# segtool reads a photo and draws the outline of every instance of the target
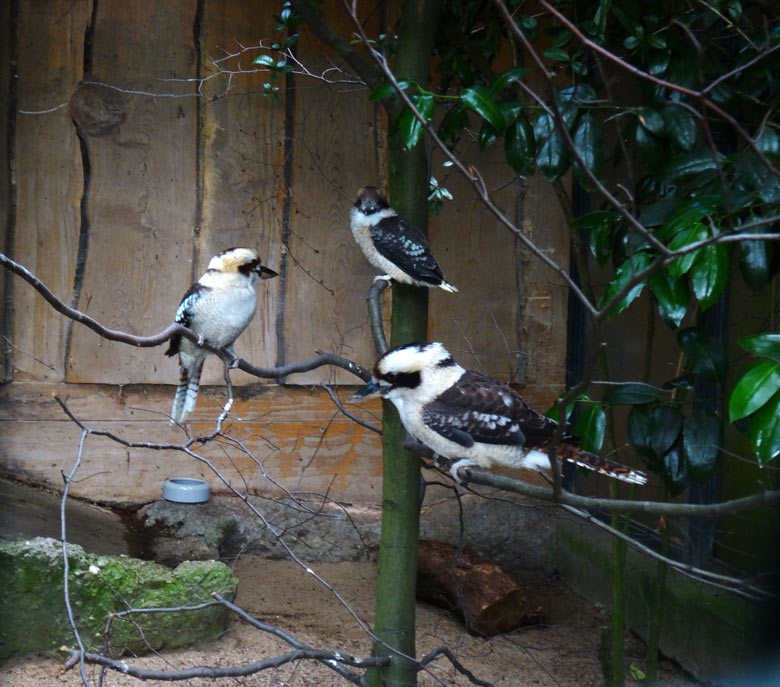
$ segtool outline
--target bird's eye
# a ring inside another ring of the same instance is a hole
[[[382,380],[386,382],[391,385],[395,383],[396,379],[396,374],[391,372],[387,373],[382,376]]]

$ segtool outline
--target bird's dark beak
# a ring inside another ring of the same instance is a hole
[[[259,274],[262,279],[269,279],[278,276],[278,273],[260,264],[259,270]]]
[[[347,402],[352,403],[360,401],[380,394],[383,389],[376,381],[371,381],[360,388],[352,395],[347,400]]]

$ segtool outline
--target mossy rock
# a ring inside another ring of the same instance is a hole
[[[84,647],[91,651],[106,650],[110,655],[141,654],[154,650],[176,648],[215,639],[224,631],[229,620],[229,611],[219,605],[188,611],[143,613],[113,619],[107,646],[105,631],[109,617],[113,614],[131,608],[171,608],[195,605],[211,601],[211,594],[216,592],[230,599],[234,598],[237,582],[227,566],[215,561],[183,562],[173,570],[152,562],[121,556],[92,555],[75,545],[67,545],[69,601]],[[63,557],[61,543],[53,539],[37,538],[28,541],[0,542],[0,658],[29,652],[53,655],[61,645],[76,646],[75,636],[68,619],[64,597]]]

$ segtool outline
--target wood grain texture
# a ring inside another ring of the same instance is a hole
[[[80,202],[83,186],[83,173],[78,141],[67,104],[83,73],[84,34],[91,14],[91,1],[53,0],[45,3],[20,2],[17,30],[18,62],[16,132],[14,171],[17,190],[13,258],[33,271],[56,294],[66,302],[71,301],[80,223]],[[68,322],[55,312],[28,286],[15,279],[13,287],[13,342],[14,380],[57,380],[65,377],[64,354]]]
[[[287,255],[289,276],[287,286],[284,332],[287,358],[293,360],[310,356],[315,349],[324,349],[346,355],[365,365],[373,364],[374,356],[365,299],[375,273],[353,240],[349,226],[349,211],[361,186],[377,183],[378,161],[375,145],[376,113],[374,105],[367,102],[365,91],[300,77],[296,81],[295,142],[293,150],[293,209]],[[332,65],[331,58],[323,52],[316,39],[303,32],[299,44],[298,58],[315,74]],[[320,381],[350,383],[349,375],[339,370],[320,369],[295,378],[296,383]]]
[[[456,173],[448,176],[440,164],[442,159],[438,154],[433,157],[433,174],[443,186],[450,190],[456,200],[443,202],[441,214],[431,217],[429,231],[432,248],[448,280],[460,290],[452,295],[439,289],[432,289],[430,302],[429,335],[431,339],[442,341],[464,367],[477,370],[503,381],[515,380],[519,362],[517,331],[518,282],[515,259],[515,238],[481,203],[471,185]],[[463,153],[480,171],[497,204],[513,218],[515,186],[511,182],[513,174],[495,149],[480,152],[475,144]]]
[[[15,114],[11,112],[11,107],[0,107],[0,250],[9,254],[12,244],[9,240],[9,222],[15,219],[11,207],[13,192],[11,176],[11,151],[13,132],[11,127],[15,127]],[[15,43],[12,24],[12,12],[11,3],[0,3],[0,100],[5,103],[12,103],[12,93],[15,87],[12,77],[12,47]],[[9,327],[12,317],[10,306],[6,299],[6,295],[10,295],[11,274],[0,274],[0,336],[8,336],[11,332]],[[9,382],[12,377],[11,370],[12,356],[10,342],[0,339],[0,382]],[[8,292],[5,288],[8,281],[9,287]]]
[[[277,483],[293,491],[329,494],[331,498],[363,504],[378,502],[381,489],[381,449],[379,436],[342,416],[325,393],[318,390],[272,388],[251,398],[237,400],[231,420],[225,425],[226,433],[242,442],[252,456],[223,441],[193,448],[200,456],[208,460],[238,489],[277,496]],[[14,384],[0,387],[0,464],[5,474],[58,489],[62,485],[61,470],[68,471],[75,458],[81,430],[67,418],[52,397],[55,392],[67,397],[70,410],[91,428],[109,430],[128,440],[146,442],[184,442],[184,434],[166,423],[170,400],[168,388],[145,386],[125,389],[99,385]],[[83,462],[72,488],[72,495],[100,502],[143,502],[159,498],[162,481],[172,476],[200,477],[209,481],[215,494],[229,491],[208,465],[180,452],[127,448],[103,437],[91,436],[87,443]],[[189,427],[193,433],[208,433],[224,399],[216,390],[202,395]],[[357,415],[373,423],[381,412],[379,402],[354,408]]]
[[[193,23],[196,12],[196,0],[179,0],[145,6],[142,12],[135,3],[109,0],[100,3],[96,14],[92,47],[92,79],[123,91],[123,96],[110,102],[107,89],[102,94],[107,106],[123,108],[121,121],[108,131],[86,135],[92,174],[87,210],[90,224],[81,308],[106,325],[139,334],[157,331],[172,321],[179,299],[190,283],[190,271],[179,267],[191,263],[196,189],[195,149],[196,131],[194,84],[172,80],[190,78],[195,70]],[[133,350],[104,341],[82,327],[74,329],[67,375],[68,381],[130,383],[158,381],[164,370],[175,377],[175,362],[163,361],[162,348]],[[138,92],[184,96],[179,97],[147,96]]]
[[[268,50],[241,50],[241,46],[258,46],[258,39],[279,38],[272,30],[275,23],[271,7],[263,3],[207,3],[200,44],[204,82],[201,109],[200,145],[202,152],[202,206],[196,252],[203,268],[212,254],[233,246],[245,246],[257,248],[265,264],[277,271],[280,259],[281,209],[279,201],[284,125],[284,106],[263,94],[263,85],[270,79],[268,71],[245,74],[236,72],[261,68],[250,63],[260,54],[268,54]],[[236,344],[237,352],[255,365],[274,366],[276,343],[275,324],[278,303],[279,279],[261,282],[257,290],[259,307],[254,320]],[[204,371],[202,383],[222,383],[222,366],[212,359]],[[235,384],[257,381],[243,373],[234,375]],[[225,60],[226,51],[236,56]]]

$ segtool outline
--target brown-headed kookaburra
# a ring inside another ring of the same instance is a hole
[[[235,357],[232,346],[237,338],[251,322],[257,306],[255,289],[260,280],[275,277],[277,273],[262,265],[256,250],[237,247],[220,252],[211,259],[206,271],[196,283],[191,286],[182,299],[176,313],[175,321],[197,333],[201,340],[216,348],[224,349]],[[200,378],[207,351],[176,333],[171,339],[166,355],[171,356],[179,353],[180,381],[175,394],[171,415],[171,424],[180,423],[195,408]]]
[[[399,215],[374,186],[366,186],[360,193],[350,212],[350,223],[353,236],[370,263],[383,272],[374,279],[394,280],[400,283],[426,287],[439,287],[446,291],[455,292],[456,288],[445,281],[440,267],[432,254],[426,237],[418,227]]]
[[[354,401],[377,395],[394,402],[407,433],[439,456],[455,461],[450,468],[451,475],[458,481],[457,469],[469,465],[488,468],[494,465],[549,471],[548,447],[557,425],[555,421],[535,411],[511,388],[479,373],[467,370],[459,365],[440,342],[415,342],[389,350],[375,364],[372,381],[359,389],[349,400]],[[564,436],[555,449],[559,458],[617,479],[640,485],[646,483],[646,476],[641,472],[585,451],[579,447],[573,437]]]

